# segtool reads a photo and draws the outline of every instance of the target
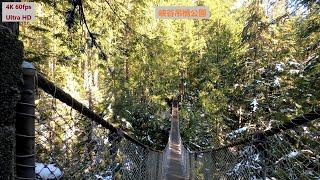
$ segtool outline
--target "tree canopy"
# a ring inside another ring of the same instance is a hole
[[[169,107],[166,101],[180,94],[182,99],[180,115],[182,138],[190,149],[203,149],[224,144],[234,138],[229,134],[245,126],[248,132],[254,131],[257,124],[264,128],[287,121],[308,111],[319,104],[320,74],[320,6],[318,1],[279,0],[271,1],[249,0],[200,0],[196,1],[182,0],[178,2],[171,0],[127,1],[89,0],[79,1],[35,0],[37,4],[37,17],[34,22],[20,24],[20,39],[24,42],[26,59],[34,63],[37,69],[77,99],[112,123],[126,130],[148,145],[163,148],[166,144],[169,126]],[[192,6],[208,6],[211,14],[209,20],[161,20],[155,18],[154,7],[171,5]]]

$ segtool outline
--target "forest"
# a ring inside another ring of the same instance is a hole
[[[150,145],[164,147],[166,143],[169,123],[167,116],[169,107],[166,101],[180,93],[182,97],[180,117],[181,121],[181,131],[183,139],[190,148],[199,150],[224,144],[228,133],[243,127],[247,133],[255,129],[254,125],[259,124],[265,129],[269,126],[285,122],[308,111],[319,104],[320,80],[319,76],[320,64],[319,56],[320,34],[319,1],[293,1],[277,0],[271,1],[247,0],[183,1],[108,1],[102,0],[86,1],[80,6],[71,2],[50,0],[51,1],[38,1],[37,18],[34,22],[22,24],[20,28],[20,39],[24,42],[26,59],[34,63],[37,69],[77,99],[113,123],[124,126],[128,132],[132,132],[137,138]],[[209,6],[210,20],[155,20],[154,7],[159,5]]]
[[[320,179],[319,131],[320,123],[313,120],[319,119],[320,89],[320,0],[118,0],[36,0],[36,18],[32,22],[20,22],[18,39],[23,43],[10,44],[18,49],[24,47],[24,53],[16,53],[11,56],[18,60],[25,60],[33,64],[38,74],[36,85],[43,86],[36,89],[35,112],[35,145],[36,163],[35,170],[38,175],[49,169],[52,176],[54,171],[48,167],[55,163],[67,178],[121,179],[117,174],[122,174],[122,179],[130,179],[138,174],[142,177],[140,170],[145,168],[150,177],[160,177],[163,169],[159,168],[164,151],[168,146],[168,139],[174,123],[171,115],[173,101],[178,100],[178,113],[182,146],[183,161],[191,172],[190,179],[220,179],[230,179],[234,178],[263,179]],[[155,10],[160,6],[207,7],[210,14],[209,18],[201,19],[158,19]],[[86,117],[82,112],[76,112],[72,104],[68,106],[55,98],[56,88],[51,96],[43,87],[44,77],[62,90],[87,108],[99,122]],[[261,148],[260,144],[247,145],[245,141],[234,145],[229,145],[243,139],[250,139],[256,132],[269,132],[269,144]],[[316,116],[306,125],[300,126],[284,132],[287,123],[295,124],[294,118],[310,121],[310,111]],[[0,107],[0,117],[5,115],[7,86],[3,85],[0,91],[0,100],[5,99]],[[10,72],[16,71],[15,67],[6,68],[1,64],[0,76],[4,78]],[[0,57],[7,61],[5,43],[0,39]],[[11,41],[8,37],[0,23],[0,35]],[[105,175],[106,170],[112,171],[112,175]],[[283,129],[276,134],[275,128]],[[13,81],[8,86],[19,84]],[[111,128],[102,129],[103,124]],[[19,100],[17,95],[13,101]],[[0,167],[0,180],[2,171]]]
[[[151,148],[162,150],[166,147],[170,128],[170,107],[173,99],[179,97],[179,113],[181,138],[185,147],[191,151],[200,151],[220,147],[259,130],[267,130],[281,125],[318,107],[320,103],[320,6],[319,0],[133,0],[85,0],[81,1],[35,0],[37,7],[35,21],[20,23],[19,38],[24,43],[24,59],[32,63],[40,73],[114,126],[121,129]],[[79,129],[65,130],[61,122],[71,122],[81,116],[58,102],[54,102],[49,98],[39,98],[47,96],[40,89],[37,93],[37,114],[39,126],[48,119],[57,122],[49,127],[56,132],[51,142],[57,146],[60,137],[80,131]],[[154,8],[158,6],[208,6],[210,13],[210,19],[156,19]],[[91,138],[96,125],[87,122],[77,121],[86,133],[81,139]],[[309,126],[310,131],[317,131],[319,124]],[[298,134],[292,135],[295,139],[302,140]],[[52,106],[59,114],[54,115]],[[43,146],[40,151],[47,149]]]

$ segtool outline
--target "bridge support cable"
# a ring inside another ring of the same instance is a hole
[[[38,86],[47,93],[52,95],[53,97],[58,99],[62,102],[81,113],[82,114],[92,120],[96,122],[102,126],[108,129],[112,132],[116,132],[119,130],[118,129],[114,127],[102,118],[96,114],[91,110],[78,101],[73,98],[72,97],[72,96],[64,92],[63,90],[47,79],[42,75],[38,73],[37,78]]]

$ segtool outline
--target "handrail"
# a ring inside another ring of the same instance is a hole
[[[137,145],[155,152],[162,152],[162,150],[158,150],[153,148],[146,145],[134,138],[129,135],[120,129],[115,127],[100,116],[95,113],[84,105],[75,99],[70,95],[62,90],[61,88],[57,87],[54,83],[50,81],[41,74],[37,72],[37,77],[38,87],[39,87],[47,93],[52,95],[53,97],[58,99],[62,102],[76,110],[83,115],[99,124],[103,127],[110,130],[112,132],[118,133],[118,134],[123,136],[123,137]]]

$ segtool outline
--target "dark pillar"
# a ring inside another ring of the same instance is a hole
[[[2,23],[2,2],[9,2],[10,0],[0,0],[0,179],[14,179],[15,173],[15,168],[14,164],[15,158],[14,156],[15,152],[15,108],[18,101],[20,97],[19,88],[19,84],[21,81],[21,68],[23,52],[23,44],[15,38],[18,36],[19,28],[19,23]],[[11,0],[12,2],[16,2],[19,0]]]
[[[21,67],[23,55],[23,44],[15,38],[17,37],[11,33],[9,29],[1,25],[1,20],[0,23],[0,180],[14,179],[15,163],[14,164],[15,156],[15,120],[16,114],[15,110],[17,103],[20,98],[20,92],[19,88],[22,81],[22,76]]]

